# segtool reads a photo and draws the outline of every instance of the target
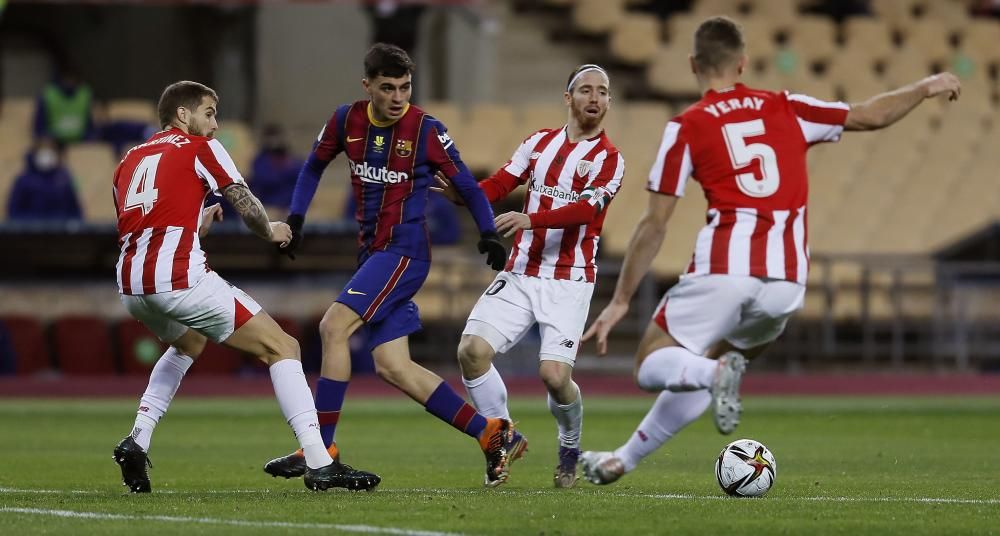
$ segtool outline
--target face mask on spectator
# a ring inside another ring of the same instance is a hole
[[[272,137],[268,137],[264,139],[263,144],[265,150],[272,153],[283,153],[287,151],[287,147],[284,141],[281,137],[274,136]]]
[[[34,155],[34,163],[37,169],[44,172],[50,171],[58,166],[58,155],[55,150],[48,148],[39,148]]]

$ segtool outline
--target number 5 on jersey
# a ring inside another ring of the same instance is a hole
[[[158,197],[158,191],[155,186],[157,168],[162,154],[145,156],[136,167],[129,184],[124,206],[122,212],[141,207],[144,216],[150,213]]]
[[[770,146],[763,143],[746,143],[746,138],[763,135],[765,131],[764,122],[760,118],[750,121],[731,123],[723,125],[723,135],[730,155],[734,170],[741,170],[752,164],[754,160],[760,159],[760,165],[762,180],[757,180],[752,172],[746,173],[737,173],[735,178],[739,189],[748,196],[758,198],[769,197],[779,190],[780,180],[775,150]]]

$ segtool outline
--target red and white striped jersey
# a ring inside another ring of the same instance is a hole
[[[523,142],[506,165],[501,170],[517,178],[520,184],[528,183],[523,212],[530,215],[542,211],[554,210],[573,203],[584,202],[594,206],[601,205],[603,209],[590,224],[561,228],[547,228],[523,229],[517,232],[505,270],[514,273],[547,278],[594,282],[596,278],[596,256],[600,233],[607,210],[607,205],[618,191],[624,174],[624,159],[603,131],[592,138],[574,143],[570,141],[564,128],[538,131]]]
[[[709,90],[701,100],[667,123],[657,157],[649,176],[648,190],[658,193],[682,197],[687,178],[692,175],[701,185],[708,201],[707,224],[698,234],[688,274],[728,274],[787,280],[804,284],[807,277],[809,254],[807,239],[806,210],[808,191],[806,151],[812,144],[839,140],[849,109],[848,104],[826,102],[802,95],[756,90],[737,84],[731,88],[720,91]]]
[[[198,234],[204,201],[208,194],[244,180],[224,147],[215,139],[187,134],[174,128],[156,134],[144,143],[129,150],[116,169],[114,177],[114,199],[117,214],[120,254],[116,269],[119,291],[128,295],[150,294],[185,289],[195,285],[208,271]]]

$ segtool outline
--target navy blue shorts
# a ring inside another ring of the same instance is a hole
[[[418,309],[412,298],[421,287],[428,274],[430,263],[389,252],[381,251],[373,254],[362,264],[335,301],[347,306],[359,315],[369,328],[368,347],[373,348],[422,329]]]

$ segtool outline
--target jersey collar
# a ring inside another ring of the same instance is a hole
[[[705,94],[706,97],[723,93],[729,93],[735,91],[741,91],[745,90],[745,85],[739,82],[738,82],[733,85],[719,90],[709,89]]]
[[[366,109],[368,118],[370,123],[376,127],[383,128],[391,126],[399,120],[380,121],[375,118],[373,114],[373,110],[371,101],[369,101]],[[401,118],[407,113],[410,107],[408,102],[404,107],[403,114],[399,117]]]

